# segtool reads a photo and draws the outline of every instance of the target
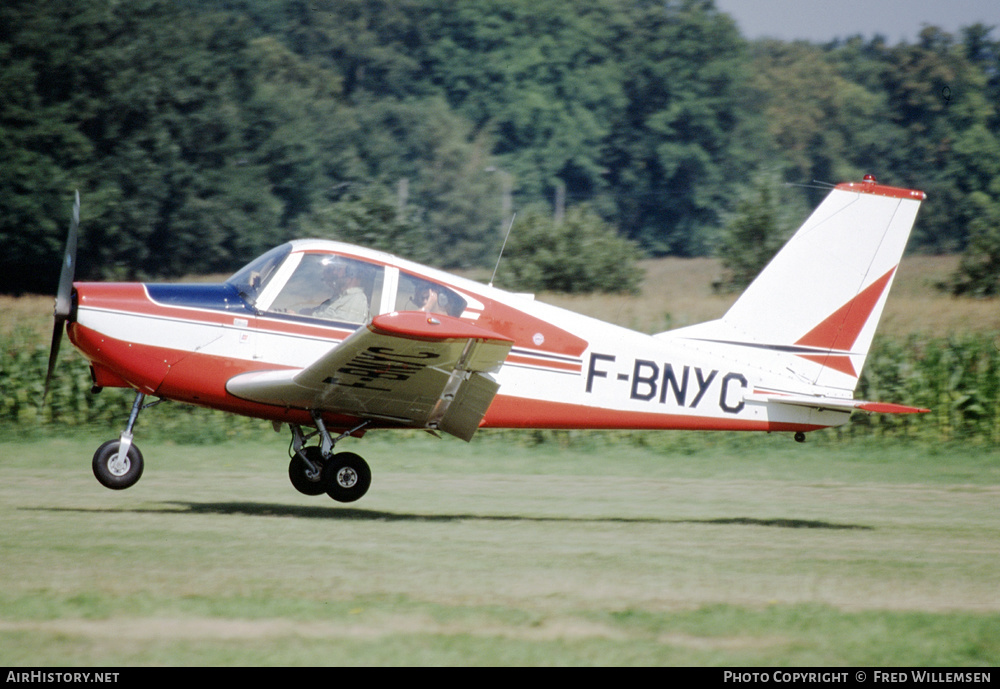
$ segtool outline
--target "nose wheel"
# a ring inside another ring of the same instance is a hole
[[[137,446],[131,444],[128,448],[124,448],[119,440],[111,440],[101,445],[95,453],[93,460],[93,472],[98,481],[105,487],[115,490],[122,490],[130,487],[136,483],[143,473],[144,463],[143,457]]]

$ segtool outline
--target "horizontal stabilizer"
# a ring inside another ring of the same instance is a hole
[[[793,394],[778,392],[758,392],[748,396],[745,400],[766,403],[773,403],[813,409],[820,411],[841,411],[847,413],[855,411],[862,411],[870,413],[895,414],[926,413],[931,410],[890,403],[886,403],[825,396]]]

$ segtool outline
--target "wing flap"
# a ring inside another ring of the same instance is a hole
[[[453,397],[449,397],[447,392],[441,397],[427,425],[431,428],[436,428],[466,441],[470,441],[500,387],[489,375],[471,374],[459,384]]]
[[[513,343],[511,339],[457,318],[420,312],[401,312],[377,316],[366,328],[361,328],[306,368],[253,372],[236,376],[227,383],[229,393],[244,399],[279,406],[332,412],[415,427],[437,428],[467,440],[471,439],[499,387],[488,373],[499,370]]]

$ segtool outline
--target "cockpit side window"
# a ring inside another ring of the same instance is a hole
[[[434,313],[438,313],[458,317],[465,311],[467,301],[453,290],[438,283],[405,273],[400,272],[399,285],[396,298],[396,311],[412,311],[419,310]]]
[[[288,313],[328,320],[359,324],[370,320],[373,312],[372,304],[378,307],[384,275],[384,267],[347,257],[327,254],[305,254],[270,308],[274,312]]]

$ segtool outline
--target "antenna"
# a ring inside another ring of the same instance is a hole
[[[498,258],[493,274],[488,286],[492,287],[502,256],[504,250],[516,217],[516,213],[514,213],[511,218]]]
[[[819,189],[828,191],[833,189],[837,186],[832,183],[820,180],[812,180],[812,183],[800,183],[786,182],[784,186],[791,187],[795,187],[811,189]]]

